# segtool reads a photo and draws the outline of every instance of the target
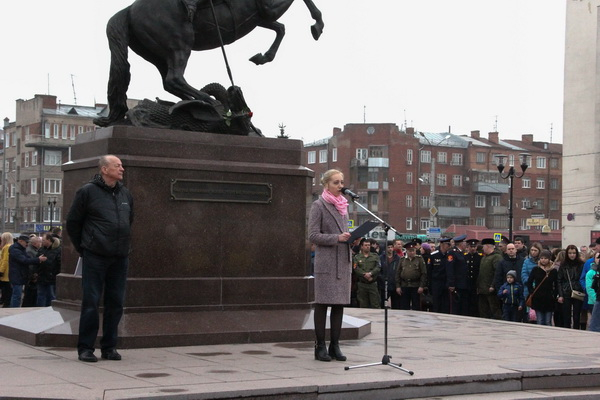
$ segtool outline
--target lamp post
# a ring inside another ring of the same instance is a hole
[[[505,168],[505,161],[507,158],[507,156],[502,154],[494,156],[498,159],[497,168],[499,172],[502,179],[509,179],[509,203],[508,207],[509,215],[509,240],[512,241],[513,227],[513,198],[514,178],[522,178],[524,175],[528,167],[527,160],[529,154],[525,153],[521,153],[519,157],[521,164],[520,163],[521,172],[520,174],[516,172],[514,166],[510,166],[510,167],[506,174],[502,174]]]
[[[49,196],[47,203],[50,209],[50,231],[52,231],[53,227],[53,215],[54,209],[57,203],[56,198],[50,198]]]

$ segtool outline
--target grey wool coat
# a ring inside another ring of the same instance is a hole
[[[350,304],[351,283],[352,271],[350,246],[346,243],[341,243],[337,240],[339,235],[348,231],[348,216],[342,216],[332,204],[328,203],[320,197],[312,205],[309,218],[309,240],[316,245],[314,264],[314,280],[315,302],[319,304],[330,304],[343,305]]]

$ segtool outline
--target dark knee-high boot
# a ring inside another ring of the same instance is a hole
[[[341,329],[343,318],[343,306],[332,306],[330,318],[330,324],[331,340],[328,352],[329,356],[333,359],[340,361],[346,361],[347,357],[343,355],[339,347],[339,340],[341,333]]]
[[[331,358],[328,354],[327,347],[325,341],[326,322],[327,306],[322,304],[315,304],[314,315],[314,322],[316,339],[315,350],[315,360],[324,361],[331,361]]]

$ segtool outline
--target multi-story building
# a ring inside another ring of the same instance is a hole
[[[16,121],[4,120],[4,134],[2,183],[4,187],[2,202],[2,231],[23,232],[44,232],[56,226],[62,226],[63,212],[63,176],[61,165],[69,160],[69,149],[74,143],[78,134],[96,129],[92,120],[105,110],[106,105],[86,106],[59,104],[55,95],[36,95],[32,100],[16,100]]]
[[[521,235],[530,240],[540,240],[548,244],[560,244],[561,176],[561,145],[533,141],[533,135],[523,135],[521,141],[500,139],[496,131],[483,138],[478,131],[473,131],[470,136],[461,136],[449,133],[433,133],[415,132],[412,127],[402,131],[394,124],[347,124],[343,130],[335,127],[331,138],[306,144],[307,166],[316,172],[312,195],[316,198],[321,190],[319,180],[323,173],[330,168],[340,169],[345,175],[346,186],[354,190],[360,197],[357,201],[395,228],[405,239],[420,235],[423,239],[431,228],[440,228],[449,235],[467,233],[470,237],[481,238],[498,232],[508,236],[509,218],[509,181],[502,178],[497,167],[501,155],[506,165],[505,173],[512,165],[520,173],[520,156],[524,154],[528,167],[523,177],[514,179],[513,194],[513,236]],[[360,206],[352,204],[350,208],[350,218],[356,226],[374,218]],[[381,239],[381,232],[374,234]]]

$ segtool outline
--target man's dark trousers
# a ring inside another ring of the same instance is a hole
[[[80,355],[83,350],[94,350],[99,327],[99,308],[100,298],[104,289],[103,335],[100,342],[102,351],[107,351],[117,348],[118,325],[123,314],[126,281],[128,265],[128,257],[104,257],[85,250],[84,249],[82,257],[83,270],[82,275],[82,281],[83,295],[79,328],[78,351]]]

